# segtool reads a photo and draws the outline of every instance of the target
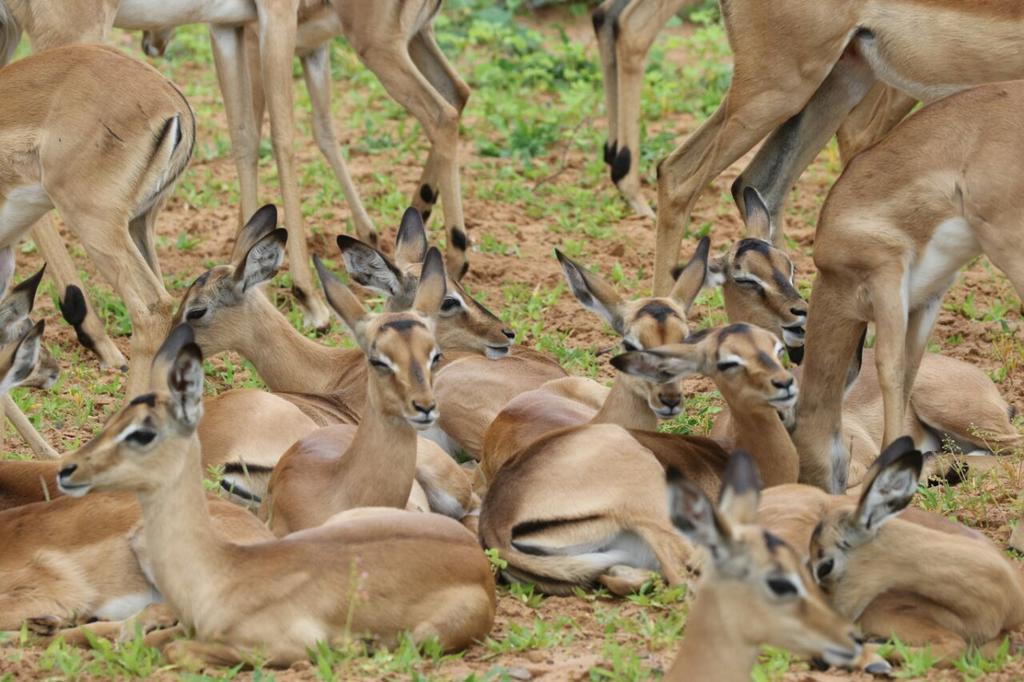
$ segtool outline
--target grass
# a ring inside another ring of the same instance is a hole
[[[494,208],[515,207],[514,213],[476,229],[483,217],[467,213],[477,254],[514,263],[498,283],[471,288],[517,333],[519,340],[555,357],[571,374],[608,380],[607,348],[616,342],[605,327],[601,343],[583,342],[577,329],[589,314],[579,310],[572,320],[552,319],[552,310],[570,295],[561,279],[518,278],[515,265],[532,257],[550,259],[553,246],[597,269],[625,294],[643,295],[650,279],[650,258],[621,234],[630,212],[611,186],[598,151],[606,138],[600,71],[593,46],[577,39],[570,25],[589,8],[575,3],[553,20],[528,18],[520,1],[446,0],[436,23],[437,38],[473,91],[462,122],[462,190],[467,202]],[[405,637],[393,648],[372,648],[361,642],[314,648],[307,671],[321,680],[368,678],[497,680],[520,679],[527,661],[571,658],[587,650],[590,680],[645,680],[662,675],[686,629],[687,591],[653,581],[627,599],[613,599],[603,590],[578,591],[572,598],[544,597],[529,584],[499,588],[503,611],[493,634],[466,656],[444,656],[435,641],[417,645]],[[408,203],[408,191],[429,151],[420,127],[393,101],[341,37],[331,44],[334,120],[366,207],[383,233],[391,235]],[[644,142],[639,162],[649,192],[657,164],[682,140],[681,126],[691,129],[719,105],[731,79],[730,52],[713,1],[693,12],[684,31],[677,20],[654,44],[646,69],[642,113]],[[177,216],[234,216],[240,198],[205,28],[190,27],[177,31],[166,58],[151,63],[182,86],[201,122],[195,160],[176,189]],[[985,288],[954,287],[944,305],[945,318],[970,322],[971,330],[938,328],[933,350],[975,349],[1002,390],[1014,389],[1024,360],[1019,328],[1021,301],[983,258],[971,266],[985,276]],[[63,371],[52,392],[15,390],[14,400],[62,451],[80,447],[121,402],[122,375],[97,372],[91,358],[78,345],[48,342]],[[170,669],[160,653],[136,639],[123,644],[96,642],[90,652],[52,643],[35,663],[48,678],[96,677],[143,678],[170,672],[188,680],[229,679],[240,673],[232,668],[198,675]],[[313,146],[307,93],[298,79],[295,87],[303,216],[313,235],[324,236],[353,230],[332,171]],[[964,485],[922,488],[917,504],[988,532],[1003,522],[991,510],[1016,519],[1024,509],[1005,478],[971,477]],[[841,169],[834,143],[811,169],[798,199],[787,206],[786,220],[796,231],[813,229],[829,183]],[[199,222],[182,221],[157,239],[159,250],[208,268],[221,262],[222,250]],[[717,391],[690,396],[685,413],[660,427],[670,433],[707,434],[723,404]],[[82,271],[87,291],[113,336],[123,339],[131,332],[126,308],[100,277]],[[686,238],[717,234],[735,212],[726,184],[718,183],[706,196]],[[229,354],[206,362],[210,393],[230,387],[264,387],[250,363]],[[955,671],[969,680],[1000,672],[1016,661],[1008,642],[990,659],[973,650],[954,662]],[[752,679],[774,680],[807,666],[785,651],[766,648]],[[720,290],[701,294],[693,316],[694,329],[726,321]],[[934,657],[894,642],[889,646],[903,657],[900,677],[922,676],[934,668]],[[277,195],[277,175],[268,141],[259,147],[259,177],[265,196]],[[286,294],[292,282],[285,272],[272,283],[276,305],[300,328],[302,314]],[[171,294],[180,295],[199,271],[164,272]],[[538,246],[522,236],[522,220],[543,222],[545,242]],[[789,250],[807,260],[811,240],[786,235]],[[333,271],[344,277],[334,249],[319,249]],[[812,275],[806,266],[796,282],[802,294],[809,295]],[[432,243],[445,244],[441,218],[432,219]],[[335,327],[321,342],[352,345]],[[0,649],[7,661],[30,654],[17,646]],[[273,680],[278,673],[256,667],[252,679]],[[42,297],[56,307],[56,291],[46,282]],[[137,36],[121,37],[135,54]],[[503,568],[501,558],[489,553],[495,572]],[[35,256],[34,244],[26,242],[22,255]],[[19,449],[3,457],[25,457]]]

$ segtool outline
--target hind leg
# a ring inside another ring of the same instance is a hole
[[[84,297],[84,287],[78,275],[74,264],[66,249],[65,244],[49,216],[45,216],[32,228],[32,235],[48,266],[48,272],[53,279],[60,294],[60,308],[65,318],[74,329],[79,343],[99,357],[101,367],[127,370],[128,364],[124,356],[107,334],[102,323]]]
[[[618,111],[618,86],[616,61],[615,38],[616,28],[619,15],[631,0],[605,0],[592,12],[592,20],[597,42],[603,78],[603,86],[606,104],[608,134],[603,150],[603,158],[606,164],[610,166],[614,160],[617,151]]]

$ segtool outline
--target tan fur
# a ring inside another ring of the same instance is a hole
[[[671,272],[689,216],[700,194],[720,173],[777,128],[760,156],[763,161],[748,182],[737,183],[737,188],[756,186],[774,167],[779,203],[800,171],[878,80],[918,100],[932,101],[975,84],[1019,78],[1024,74],[1024,52],[1021,40],[1024,13],[1016,0],[994,0],[982,4],[926,0],[839,0],[809,4],[798,0],[771,3],[770,8],[759,0],[729,0],[722,13],[734,56],[734,73],[729,90],[718,110],[659,166],[655,294],[666,292],[671,283]],[[780,150],[788,150],[784,161],[772,156]]]
[[[411,312],[374,314],[367,313],[352,293],[318,263],[329,302],[356,338],[363,353],[374,366],[367,374],[367,411],[355,432],[343,425],[321,429],[294,444],[275,466],[260,513],[277,536],[322,524],[329,516],[356,507],[404,507],[409,499],[416,468],[417,430],[432,426],[437,417],[437,404],[432,391],[432,373],[440,355],[432,328],[445,294],[445,276],[439,252],[435,249],[430,252]]]
[[[834,611],[808,573],[801,554],[757,523],[758,486],[752,461],[742,453],[734,453],[723,481],[723,493],[717,506],[687,481],[679,485],[672,520],[693,539],[712,550],[705,562],[704,574],[696,590],[696,597],[687,616],[686,631],[678,654],[665,676],[665,680],[718,680],[732,682],[748,681],[764,644],[781,647],[803,656],[821,659],[832,665],[851,665],[861,653],[852,624]]]
[[[165,344],[154,367],[153,400],[128,405],[115,415],[98,437],[65,460],[60,485],[77,493],[128,489],[137,493],[142,507],[146,544],[157,586],[186,627],[195,633],[195,639],[172,642],[163,651],[170,661],[191,667],[214,664],[232,665],[259,657],[269,665],[284,666],[305,658],[316,641],[339,642],[351,637],[368,637],[393,645],[401,631],[409,631],[415,641],[436,636],[445,650],[458,649],[487,634],[493,621],[495,605],[493,577],[475,539],[454,521],[440,516],[379,509],[334,519],[323,526],[252,546],[236,545],[215,535],[202,504],[202,488],[199,482],[201,451],[193,430],[201,412],[202,373],[200,352],[180,326]],[[145,429],[157,435],[143,447],[123,436]],[[264,586],[257,594],[238,587],[251,584]],[[187,548],[189,561],[182,562],[181,548]]]
[[[912,435],[918,447],[938,448],[947,438],[968,450],[1002,450],[1020,443],[1022,438],[1010,421],[1011,408],[985,373],[972,364],[936,354],[925,354],[911,395],[910,408],[906,415],[904,432]],[[770,330],[784,339],[792,357],[796,351],[802,357],[807,306],[793,285],[794,269],[788,257],[771,243],[772,226],[766,208],[761,204],[756,208],[747,202],[747,236],[709,264],[709,279],[722,280],[725,305],[730,321],[755,324]],[[883,408],[881,391],[874,365],[875,351],[868,349],[863,352],[862,367],[853,384],[847,389],[843,402],[843,442],[851,453],[848,487],[857,487],[882,448]],[[735,446],[737,435],[730,408],[726,407],[716,418],[710,435],[728,448]],[[966,461],[976,466],[992,466],[992,461],[972,457]],[[797,369],[793,371],[799,382],[802,373]]]
[[[145,259],[129,233],[129,224],[155,211],[189,161],[194,140],[195,123],[192,111],[181,93],[156,71],[113,50],[96,46],[77,46],[53,50],[17,62],[0,70],[0,88],[7,94],[0,103],[0,147],[8,151],[0,158],[0,200],[18,219],[2,227],[0,246],[9,246],[25,236],[34,222],[55,207],[116,292],[123,298],[133,322],[132,351],[137,365],[145,366],[168,328],[171,301],[151,263]],[[129,379],[129,391],[144,387],[145,377],[133,372]],[[25,191],[33,196],[31,207],[26,209]],[[96,98],[96,92],[106,92],[106,97]]]
[[[816,237],[815,260],[819,274],[812,297],[805,372],[806,393],[799,406],[794,440],[801,453],[801,480],[831,489],[841,488],[849,454],[832,436],[839,432],[843,382],[868,320],[876,323],[875,362],[884,405],[883,444],[895,439],[903,430],[911,392],[941,300],[960,266],[981,252],[1006,273],[1018,292],[1024,292],[1024,268],[1014,259],[1019,239],[1016,177],[1003,171],[1014,164],[1011,150],[1022,141],[1016,113],[1024,98],[1024,89],[1019,82],[981,86],[929,106],[896,128],[889,136],[854,161],[831,192],[822,213]],[[908,300],[901,294],[905,277],[913,290]],[[954,133],[935,136],[936,129]],[[962,390],[951,382],[948,391]]]

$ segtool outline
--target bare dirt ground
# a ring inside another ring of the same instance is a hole
[[[591,670],[609,666],[608,641],[630,648],[644,669],[666,669],[675,647],[663,639],[653,641],[641,626],[627,632],[615,623],[662,619],[680,604],[659,608],[603,599],[547,598],[534,607],[502,590],[493,638],[502,641],[513,628],[530,628],[538,621],[557,624],[562,617],[572,618],[572,625],[558,628],[567,634],[556,645],[499,655],[482,645],[472,647],[460,658],[422,667],[425,674],[454,680],[468,676],[544,680],[615,679],[618,673],[601,676]],[[515,281],[550,291],[559,285],[562,277],[551,250],[563,244],[564,234],[554,231],[549,216],[530,214],[500,196],[477,194],[477,176],[491,177],[505,168],[514,170],[519,161],[481,156],[472,144],[461,147],[465,209],[470,235],[479,243],[482,234],[496,235],[519,250],[517,257],[475,250],[467,283],[497,311],[502,308],[504,286]],[[933,339],[944,353],[974,363],[1000,378],[999,388],[1010,403],[1024,409],[1024,353],[1019,342],[1020,304],[1005,278],[983,258],[972,263],[948,297]],[[123,399],[117,390],[102,394],[89,388],[118,379],[115,372],[101,372],[92,358],[77,351],[71,329],[59,319],[51,299],[42,296],[37,315],[48,320],[47,343],[70,362],[61,392],[84,412],[73,419],[57,410],[40,418],[40,431],[61,451],[86,441]],[[199,207],[177,193],[158,221],[163,272],[185,283],[228,256],[237,226],[236,208],[228,199]],[[826,150],[799,182],[792,194],[785,229],[801,282],[813,281],[813,221],[838,171],[836,152]],[[607,274],[616,264],[633,276],[642,271],[646,288],[653,261],[653,221],[628,216],[616,223],[609,238],[587,242],[581,260]],[[539,313],[543,330],[565,334],[569,345],[596,351],[615,343],[601,322],[583,310],[567,291]],[[404,196],[413,196],[424,156],[421,148],[416,158],[398,162],[387,154],[350,154],[350,171],[369,204],[380,191],[377,173],[385,173]],[[728,201],[728,186],[751,157],[747,156],[715,181],[695,209],[692,225],[712,224],[713,247],[720,250],[742,235],[742,222]],[[1019,510],[1015,492],[993,484],[982,486],[977,503],[966,507],[961,517],[1003,545],[1011,532],[1008,522]],[[547,184],[566,188],[583,184],[584,172],[599,152],[556,143],[544,159],[560,171]],[[0,647],[0,679],[26,680],[62,676],[59,670],[41,668],[39,649]],[[321,209],[307,222],[321,231],[308,239],[311,252],[336,256],[333,237],[348,218],[348,209],[334,186],[329,218]],[[194,162],[189,177],[215,191],[235,183],[235,169],[229,156],[201,157]],[[596,50],[587,18],[548,12],[527,21],[546,32],[557,22],[567,25],[570,38],[583,42],[596,60]],[[215,91],[202,105],[214,114],[201,119],[199,146],[211,144],[212,136],[226,129]],[[695,117],[686,115],[648,122],[648,137],[667,129],[680,141],[698,125]],[[335,114],[341,144],[356,146],[364,132],[350,126],[347,114]],[[319,157],[309,135],[299,133],[298,162],[307,167]],[[796,671],[784,675],[787,680],[859,679],[864,676]],[[983,679],[1008,680],[1024,678],[1024,661],[1018,660]],[[280,679],[319,679],[313,666],[305,664],[275,674]],[[995,319],[970,319],[966,302],[981,312],[998,303],[1009,307]],[[27,275],[42,263],[35,252],[18,256],[19,276]],[[4,444],[6,453],[27,455],[28,449],[8,429]],[[176,64],[174,74],[179,83],[209,66]],[[603,201],[614,200],[614,187],[606,180],[592,191]],[[369,675],[357,658],[341,677]],[[931,670],[926,679],[960,679],[959,672]],[[301,189],[308,203],[324,189],[307,183]],[[396,225],[379,224],[386,245],[392,241]],[[198,243],[187,251],[175,246],[183,233]],[[121,36],[122,45],[138,57],[134,36]],[[466,113],[466,128],[479,124],[472,102]],[[32,394],[27,407],[42,409],[45,395]],[[683,62],[689,58],[684,50],[673,49],[667,58]],[[219,376],[211,376],[215,392],[229,388]],[[696,245],[696,236],[685,240],[681,259]],[[79,257],[79,266],[96,279],[91,263]],[[694,391],[709,391],[707,382],[694,382]],[[591,124],[603,128],[605,122],[598,111]],[[695,321],[712,311],[698,305]],[[678,26],[669,31],[682,37],[690,29]],[[127,354],[127,337],[119,337],[118,343]],[[270,173],[271,159],[263,159],[264,173]],[[283,294],[277,298],[285,308],[291,304]],[[242,369],[234,376],[241,381],[249,370]],[[654,187],[646,187],[648,198],[654,198]],[[389,126],[410,124],[391,120]],[[607,367],[599,375],[610,379]]]

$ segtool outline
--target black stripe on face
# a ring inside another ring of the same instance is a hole
[[[144,404],[150,407],[155,407],[156,397],[155,393],[148,393],[146,394],[140,395],[134,398],[130,401],[129,405],[133,405]]]
[[[647,315],[653,318],[659,322],[663,322],[669,317],[678,317],[676,310],[669,306],[663,303],[655,301],[646,304],[638,310],[638,315]]]
[[[749,251],[754,251],[765,256],[769,256],[772,248],[768,242],[755,238],[743,238],[738,244],[734,261],[738,260],[743,254]]]
[[[765,543],[770,552],[775,553],[778,548],[787,546],[785,541],[768,531],[764,531],[763,534]]]
[[[408,331],[414,328],[419,327],[426,328],[422,322],[412,319],[400,319],[387,322],[381,325],[381,330],[388,329],[392,329],[399,332]]]

